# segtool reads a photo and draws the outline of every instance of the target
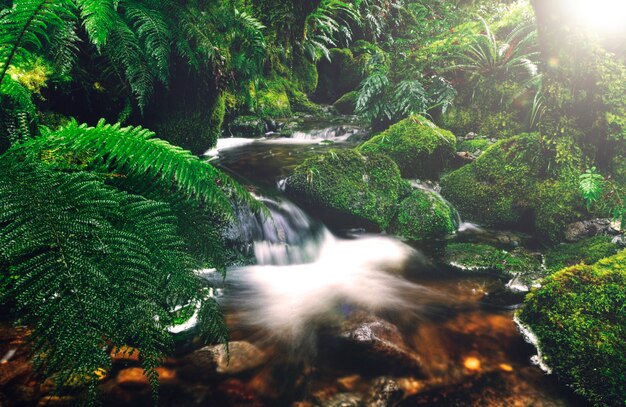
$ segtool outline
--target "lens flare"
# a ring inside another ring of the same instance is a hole
[[[600,34],[606,34],[623,32],[626,25],[626,0],[571,0],[567,2],[568,11],[571,12],[576,23]]]

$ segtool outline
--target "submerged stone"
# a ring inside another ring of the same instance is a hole
[[[212,372],[229,375],[236,374],[252,370],[262,365],[267,359],[267,354],[254,345],[248,342],[242,341],[234,341],[228,343],[228,352],[224,344],[209,346],[197,350],[190,355],[188,359],[195,366],[205,369],[208,373]]]

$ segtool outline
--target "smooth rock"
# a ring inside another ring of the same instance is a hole
[[[132,367],[121,370],[118,374],[117,378],[117,382],[121,387],[132,388],[142,387],[149,386],[148,378],[145,376],[143,368],[136,367]]]
[[[195,351],[188,358],[190,362],[198,367],[202,367],[220,374],[225,374],[229,375],[236,374],[254,369],[262,365],[267,360],[267,355],[261,350],[251,343],[243,341],[234,341],[228,343],[229,354],[227,354],[225,345],[218,345],[208,346]]]
[[[398,328],[394,325],[378,317],[361,312],[356,312],[342,326],[340,337],[345,353],[355,360],[370,365],[379,365],[386,370],[399,371],[410,371],[414,374],[421,371],[421,362],[419,357],[407,347]]]

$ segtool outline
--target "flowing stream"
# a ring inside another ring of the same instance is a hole
[[[484,274],[464,274],[439,264],[441,245],[434,242],[417,248],[388,235],[343,228],[340,222],[325,225],[281,195],[281,181],[303,159],[327,150],[354,147],[347,135],[360,133],[354,126],[339,128],[322,122],[316,127],[294,131],[292,138],[269,136],[257,139],[222,139],[211,153],[213,162],[253,188],[272,216],[242,212],[239,216],[240,234],[253,243],[250,248],[256,264],[232,268],[224,281],[207,271],[206,276],[220,286],[218,300],[225,311],[232,340],[253,345],[263,356],[261,362],[235,372],[236,368],[253,362],[256,358],[231,346],[232,373],[204,379],[199,372],[182,376],[183,384],[168,387],[162,399],[164,404],[185,405],[184,386],[196,396],[200,388],[209,405],[294,406],[411,406],[415,405],[560,406],[586,405],[530,361],[536,350],[524,341],[514,322],[514,311],[523,297],[507,289],[506,281]],[[492,233],[459,219],[459,231],[451,239],[485,240]],[[433,188],[418,182],[413,187]]]

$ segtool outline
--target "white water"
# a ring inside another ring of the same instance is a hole
[[[253,248],[258,265],[236,268],[228,271],[226,293],[224,297],[225,305],[239,311],[239,322],[245,326],[257,329],[289,341],[298,339],[311,331],[311,326],[325,320],[342,318],[341,309],[357,307],[374,312],[389,310],[400,313],[417,311],[420,296],[429,297],[428,289],[403,279],[401,272],[408,262],[421,258],[419,252],[398,240],[387,236],[361,236],[354,239],[342,239],[336,237],[322,225],[314,225],[308,216],[296,206],[286,201],[281,203],[264,199],[272,214],[272,218],[246,224],[245,229],[256,228]]]

